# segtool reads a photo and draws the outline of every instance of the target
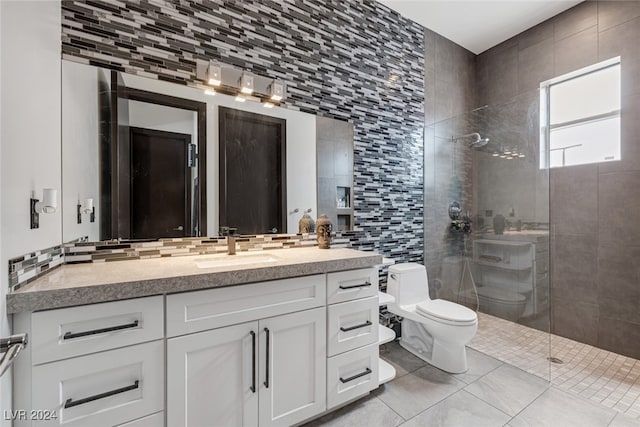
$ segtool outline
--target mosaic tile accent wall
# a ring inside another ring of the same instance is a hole
[[[195,86],[201,83],[196,78],[196,60],[215,60],[251,71],[258,75],[285,80],[289,91],[284,107],[353,122],[355,128],[354,155],[354,226],[359,237],[353,246],[364,250],[374,250],[397,261],[423,261],[423,220],[424,28],[373,0],[294,0],[192,1],[132,0],[127,2],[111,0],[107,1],[62,1],[62,42],[64,58],[148,77]]]
[[[8,271],[9,277],[9,287],[10,291],[14,291],[25,284],[56,268],[57,267],[64,264],[64,253],[61,245],[29,253],[9,260],[9,267]]]
[[[142,242],[112,241],[89,242],[85,238],[28,254],[9,260],[9,291],[15,291],[60,265],[69,264],[131,260],[178,256],[225,254],[229,248],[226,238],[201,238],[170,238]],[[317,245],[316,234],[278,234],[272,235],[236,236],[236,250],[239,252],[308,247]],[[332,234],[331,248],[350,248],[360,240],[356,232],[345,231]]]

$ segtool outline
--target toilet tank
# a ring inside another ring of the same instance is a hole
[[[421,302],[429,299],[426,270],[424,266],[416,263],[406,263],[390,266],[388,272],[387,289],[387,293],[394,296],[396,300],[395,305],[404,306]]]

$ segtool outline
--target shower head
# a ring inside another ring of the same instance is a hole
[[[468,134],[467,134],[455,137],[452,137],[452,140],[455,144],[458,140],[466,138],[473,137],[474,139],[469,145],[469,147],[474,148],[478,148],[484,146],[488,144],[490,140],[489,138],[482,138],[480,134],[476,132]]]
[[[485,137],[471,143],[469,146],[473,148],[477,148],[482,147],[488,144],[490,140],[490,139]]]

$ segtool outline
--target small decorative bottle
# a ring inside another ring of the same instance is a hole
[[[326,215],[321,215],[316,222],[316,229],[318,245],[319,249],[330,249],[332,225],[329,219]]]

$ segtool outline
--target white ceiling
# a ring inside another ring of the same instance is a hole
[[[583,0],[508,0],[496,1],[474,0],[378,0],[406,17],[451,40],[474,53],[478,54],[547,19],[581,2]]]

